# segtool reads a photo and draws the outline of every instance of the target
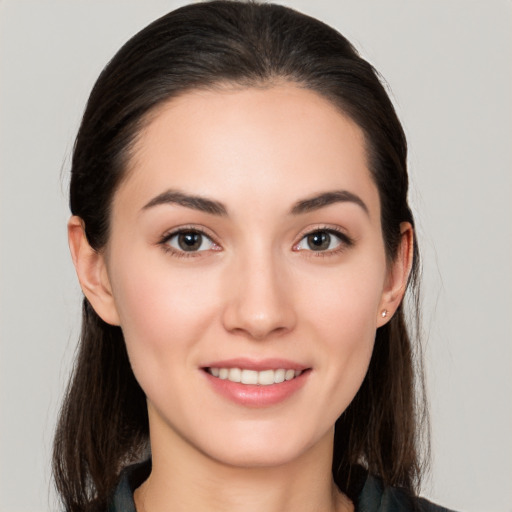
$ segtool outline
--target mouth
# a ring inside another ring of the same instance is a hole
[[[282,383],[286,381],[290,381],[300,376],[304,370],[296,370],[289,368],[268,369],[260,371],[235,367],[209,367],[204,370],[214,377],[219,379],[241,384],[248,385],[268,386]]]
[[[312,368],[287,359],[274,359],[256,360],[244,358],[238,358],[222,361],[210,362],[201,368],[212,389],[222,397],[234,403],[245,407],[260,408],[279,404],[286,401],[299,392],[306,384],[312,372]]]

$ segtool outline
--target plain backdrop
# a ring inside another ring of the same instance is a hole
[[[422,494],[449,507],[468,512],[512,511],[512,334],[511,330],[512,294],[512,181],[512,3],[508,1],[432,0],[426,1],[384,0],[289,0],[287,4],[321,19],[338,28],[384,76],[408,136],[410,147],[411,198],[417,219],[424,266],[424,322],[428,386],[432,412],[433,450],[432,474]],[[98,73],[123,42],[149,22],[182,3],[174,1],[0,0],[0,415],[0,512],[39,512],[57,509],[50,478],[49,461],[55,420],[76,345],[81,297],[68,254],[66,236],[68,173],[72,145],[86,98]]]

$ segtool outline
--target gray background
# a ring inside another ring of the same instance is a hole
[[[386,78],[410,141],[411,196],[417,218],[424,263],[424,321],[427,346],[427,377],[432,410],[433,442],[432,476],[426,483],[423,494],[447,506],[467,511],[512,511],[512,342],[511,329],[512,293],[511,167],[512,103],[512,3],[508,1],[429,0],[424,2],[391,0],[291,0],[286,3],[330,23],[347,36]],[[78,326],[80,294],[67,251],[66,233],[69,156],[86,96],[102,67],[124,41],[150,21],[183,2],[163,1],[0,1],[0,422],[0,508],[1,512],[56,510],[55,497],[50,489],[49,462],[54,421],[74,352]]]

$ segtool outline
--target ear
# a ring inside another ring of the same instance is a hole
[[[113,325],[119,325],[119,319],[112,292],[106,266],[104,254],[95,250],[90,246],[85,234],[83,221],[80,217],[72,216],[68,223],[68,239],[71,255],[82,290],[84,294],[98,315],[107,323]]]
[[[378,313],[377,327],[380,327],[389,321],[402,301],[407,285],[413,262],[414,248],[414,233],[412,225],[407,222],[402,222],[400,226],[401,237],[395,260],[392,262],[389,270]]]

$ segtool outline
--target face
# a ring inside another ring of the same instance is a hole
[[[367,371],[377,327],[384,321],[380,314],[391,281],[381,232],[379,194],[368,170],[362,130],[316,93],[288,85],[273,88],[190,92],[162,106],[142,132],[126,178],[115,195],[112,210],[111,236],[105,253],[106,271],[117,317],[122,328],[133,370],[148,399],[152,438],[174,438],[217,461],[237,465],[269,465],[289,462],[332,438],[334,422],[353,399]]]

